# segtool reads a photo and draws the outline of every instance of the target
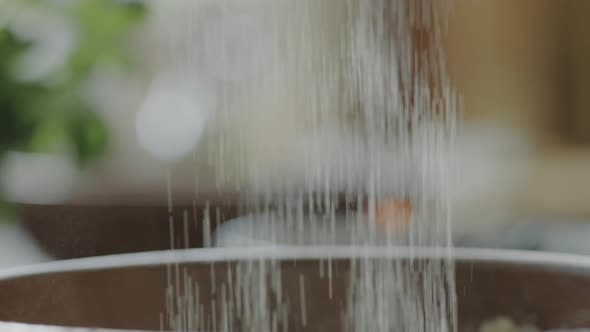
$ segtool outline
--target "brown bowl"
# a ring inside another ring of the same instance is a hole
[[[5,272],[0,277],[0,321],[67,326],[151,330],[160,330],[160,315],[165,312],[165,289],[169,270],[185,271],[199,286],[205,316],[211,316],[211,300],[220,294],[228,272],[237,262],[256,257],[266,260],[280,260],[282,267],[283,295],[292,300],[289,331],[342,331],[340,305],[346,301],[346,280],[351,257],[361,255],[345,247],[321,248],[304,248],[240,249],[208,249],[134,254],[57,262]],[[521,252],[466,250],[458,249],[453,253],[457,264],[456,275],[460,332],[474,332],[482,321],[499,316],[508,316],[519,322],[532,323],[543,329],[590,327],[590,259],[579,256]],[[320,258],[332,257],[333,263],[333,299],[328,298],[328,278],[318,276]],[[377,248],[362,252],[370,257],[407,260],[408,251],[401,250],[395,253]],[[307,325],[302,327],[299,308],[300,289],[299,278],[303,275],[306,281]],[[425,249],[416,251],[418,260],[443,258],[440,252]],[[216,281],[217,293],[212,288],[212,280]]]
[[[162,195],[124,195],[104,197],[93,197],[69,204],[57,205],[19,204],[20,219],[25,229],[31,234],[33,239],[49,254],[58,259],[67,259],[140,252],[167,250],[171,248],[171,230],[176,240],[175,248],[201,248],[205,246],[205,239],[213,233],[223,223],[238,216],[248,210],[246,204],[252,205],[237,195],[238,194],[200,194],[198,200],[194,200],[187,195],[175,195],[183,198],[174,201],[172,212],[166,202],[159,198]],[[342,207],[350,205],[342,196]],[[186,233],[188,243],[184,243]],[[204,221],[207,214],[209,222]]]
[[[28,205],[20,205],[20,218],[23,225],[37,243],[49,254],[59,259],[66,259],[150,251],[167,250],[171,248],[171,230],[177,240],[176,247],[200,248],[204,246],[205,234],[213,232],[221,223],[238,215],[238,207],[230,202],[216,201],[209,203],[201,201],[197,203],[187,203],[175,205],[171,213],[165,203],[133,204],[112,204]],[[203,221],[207,205],[210,223],[206,228]],[[184,243],[185,226],[188,231],[188,244]]]

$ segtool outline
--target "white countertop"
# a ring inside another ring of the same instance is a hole
[[[4,221],[0,221],[0,269],[4,269],[18,266],[27,265],[50,261],[52,259],[41,250],[27,232],[16,222]]]

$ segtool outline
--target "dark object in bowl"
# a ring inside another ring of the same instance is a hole
[[[205,236],[215,231],[218,226],[226,221],[239,216],[241,212],[247,211],[244,203],[237,194],[228,193],[220,194],[201,194],[198,200],[187,199],[188,195],[175,194],[183,198],[174,202],[172,212],[159,196],[152,193],[140,195],[122,195],[109,197],[87,198],[83,201],[65,205],[40,205],[20,204],[21,220],[24,226],[41,247],[48,253],[58,259],[67,259],[150,251],[167,250],[171,248],[170,235],[172,230],[176,241],[175,248],[185,248],[185,219],[187,222],[188,248],[203,248]],[[354,208],[341,197],[341,208],[345,207]],[[204,224],[205,211],[208,211],[209,225]]]
[[[0,321],[8,321],[49,325],[155,330],[160,330],[160,314],[165,312],[165,287],[167,283],[167,267],[176,262],[198,283],[205,313],[210,312],[212,274],[218,287],[225,281],[228,267],[248,257],[243,249],[187,250],[172,256],[169,252],[135,254],[52,263],[0,275]],[[590,327],[590,260],[582,257],[536,253],[459,250],[455,252],[457,264],[457,284],[460,332],[474,332],[482,321],[499,316],[508,316],[519,322],[530,322],[544,329]],[[342,331],[339,303],[346,301],[345,289],[350,250],[345,248],[278,248],[256,252],[256,256],[283,260],[283,293],[293,301],[289,331]],[[320,278],[317,257],[332,257],[334,263],[333,298],[328,297],[328,278]],[[300,317],[299,308],[299,278],[302,273],[306,279],[307,326],[303,328],[296,317]],[[418,259],[432,258],[432,253],[418,251]],[[374,253],[377,258],[389,255],[377,248]]]
[[[91,205],[87,204],[67,205],[21,205],[21,219],[24,226],[43,249],[48,253],[58,259],[66,259],[148,251],[167,250],[171,248],[171,229],[177,242],[175,246],[184,248],[185,220],[187,221],[189,248],[201,248],[204,244],[204,235],[208,228],[211,233],[221,223],[236,216],[238,209],[234,204],[217,202],[209,206],[210,228],[205,227],[203,223],[207,203],[176,205],[171,213],[165,204]]]

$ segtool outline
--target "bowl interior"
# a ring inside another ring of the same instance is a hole
[[[203,317],[208,317],[207,327],[212,328],[212,302],[216,301],[216,313],[220,312],[219,295],[227,291],[228,271],[235,273],[236,261],[215,263],[203,262],[126,266],[120,265],[95,269],[80,269],[24,275],[0,279],[0,321],[55,325],[140,330],[159,330],[166,314],[166,288],[169,276],[179,271],[181,279],[179,291],[184,293],[183,277],[187,276],[198,285],[199,302],[203,304]],[[476,331],[482,321],[499,316],[509,316],[520,322],[532,323],[543,329],[590,327],[590,275],[585,268],[562,268],[540,264],[520,264],[515,262],[463,259],[456,262],[457,292],[460,332]],[[332,281],[320,274],[320,260],[313,259],[281,260],[283,293],[290,301],[289,331],[342,331],[341,307],[347,299],[346,289],[350,266],[349,259],[333,259],[332,264]],[[300,276],[305,277],[306,325],[300,320]],[[328,296],[332,287],[332,299]]]

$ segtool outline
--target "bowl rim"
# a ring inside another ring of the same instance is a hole
[[[446,259],[456,262],[466,262],[516,264],[526,266],[538,266],[567,269],[590,271],[590,256],[575,254],[520,250],[465,248],[433,247],[414,247],[394,246],[390,247],[378,246],[290,246],[270,245],[272,246],[191,249],[156,251],[102,256],[64,260],[34,264],[0,270],[0,281],[22,277],[52,273],[128,268],[133,267],[145,267],[187,263],[215,263],[242,260],[308,260],[374,258],[409,259]]]
[[[156,332],[154,331],[126,330],[92,328],[72,327],[67,327],[47,325],[30,324],[11,322],[0,322],[0,330],[6,332],[71,332]]]
[[[266,246],[264,247],[245,247],[172,250],[125,254],[57,261],[7,269],[0,272],[0,281],[29,276],[64,272],[127,268],[132,267],[144,267],[173,264],[226,262],[238,260],[258,260],[262,259],[281,260],[350,259],[367,257],[374,258],[417,259],[448,259],[455,262],[494,263],[525,266],[537,266],[585,271],[590,271],[590,256],[549,252],[496,249],[484,249],[437,247],[376,247],[332,246]],[[137,330],[103,329],[76,327],[67,327],[7,322],[0,322],[1,331],[60,332],[142,332]]]

